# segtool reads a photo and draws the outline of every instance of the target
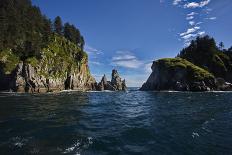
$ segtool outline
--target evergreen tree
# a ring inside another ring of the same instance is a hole
[[[224,49],[224,44],[225,43],[221,42],[219,44],[219,49],[222,50]]]
[[[223,52],[219,50],[214,39],[208,36],[203,36],[205,37],[197,37],[196,40],[193,40],[190,45],[186,48],[185,48],[180,52],[179,57],[183,58],[193,63],[194,64],[199,66],[209,71],[215,75],[216,77],[220,77],[224,78],[229,70],[232,70],[231,61],[228,55]]]
[[[54,30],[57,34],[62,35],[63,27],[62,21],[60,17],[61,16],[57,16],[54,21]]]
[[[81,35],[80,32],[75,26],[68,23],[65,23],[64,28],[64,34],[65,38],[66,38],[77,45],[83,49],[84,43],[84,39]]]

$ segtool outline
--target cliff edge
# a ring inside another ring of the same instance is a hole
[[[184,59],[178,58],[164,58],[166,59],[161,59],[153,62],[152,68],[152,72],[150,76],[140,89],[141,90],[145,91],[160,90],[164,90],[185,91],[207,91],[216,89],[216,85],[215,78],[212,74],[205,70],[201,68],[196,66],[190,62]]]

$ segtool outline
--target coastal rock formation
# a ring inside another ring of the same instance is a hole
[[[125,80],[126,79],[122,80],[121,79],[117,71],[118,70],[112,70],[112,77],[111,81],[107,81],[106,75],[103,76],[101,81],[100,81],[98,85],[98,89],[97,90],[101,91],[105,90],[116,91],[121,91],[121,90],[125,91],[127,88]]]
[[[184,59],[178,58],[168,58],[166,59],[161,59],[153,62],[152,68],[152,72],[146,83],[144,83],[140,90],[146,91],[159,90],[165,90],[186,91],[203,91],[216,90],[217,88],[215,79],[213,75],[207,71],[201,68],[196,66],[188,61]]]
[[[96,83],[95,79],[91,76],[88,65],[88,58],[87,54],[75,45],[69,41],[63,38],[58,36],[54,36],[47,47],[42,50],[40,59],[33,58],[29,58],[24,61],[20,61],[15,64],[11,57],[11,51],[7,51],[0,56],[0,64],[3,66],[0,66],[0,91],[26,92],[35,93],[48,92],[66,90],[78,90],[83,91],[92,90],[96,90]],[[9,68],[13,68],[10,71]]]
[[[21,62],[17,65],[16,69],[12,72],[12,74],[7,76],[4,81],[6,82],[5,85],[4,89],[8,91],[21,92],[27,92],[34,93],[49,92],[58,91],[71,89],[74,90],[83,90],[81,91],[90,90],[95,90],[95,84],[96,82],[94,78],[90,75],[88,75],[86,71],[89,68],[84,64],[80,67],[80,71],[74,72],[73,74],[67,73],[66,72],[66,77],[47,77],[43,75],[40,74],[41,68],[37,67],[33,67],[32,65]]]

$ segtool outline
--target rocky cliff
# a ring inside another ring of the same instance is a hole
[[[152,68],[152,72],[146,83],[145,82],[140,90],[146,91],[149,90],[165,90],[186,91],[203,91],[216,90],[217,88],[217,83],[214,76],[212,74],[205,70],[201,68],[196,66],[188,61],[184,59],[178,58],[169,58],[165,59],[161,59],[153,62]]]
[[[107,81],[106,75],[103,76],[101,81],[99,83],[97,87],[97,90],[101,91],[105,90],[116,91],[120,91],[124,90],[123,91],[127,90],[127,88],[126,84],[125,79],[123,81],[120,77],[117,71],[118,70],[112,70],[112,76],[111,81]]]
[[[0,58],[1,65],[0,68],[0,90],[3,91],[26,92],[45,92],[58,91],[68,89],[85,91],[86,90],[95,90],[96,81],[91,75],[89,70],[88,63],[88,58],[87,54],[74,44],[69,41],[63,37],[54,35],[47,47],[42,50],[40,60],[33,57],[28,59],[24,61],[18,61],[17,57],[12,54],[11,50],[1,53]]]

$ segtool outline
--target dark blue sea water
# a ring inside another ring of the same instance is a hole
[[[122,154],[145,154],[149,155],[156,154],[175,154],[179,155],[194,154],[198,155],[203,154],[232,154],[232,93],[213,92],[205,93],[161,92],[143,92],[132,90],[126,92],[69,92],[46,94],[16,94],[4,93],[0,94],[0,155],[15,154],[65,154],[102,155],[107,154],[111,155]]]

